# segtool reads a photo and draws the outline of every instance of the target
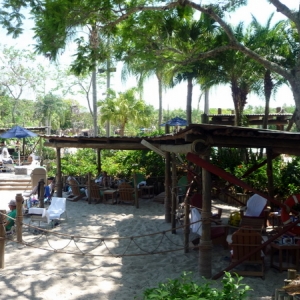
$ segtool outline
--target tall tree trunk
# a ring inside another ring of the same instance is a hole
[[[121,123],[120,128],[120,137],[123,137],[125,132],[125,127],[126,123]]]
[[[245,89],[240,88],[237,81],[236,80],[232,80],[231,82],[231,86],[232,96],[234,104],[235,110],[235,121],[234,126],[242,126],[243,124],[242,120],[243,112],[246,102],[248,93],[249,92]]]
[[[187,94],[186,111],[187,121],[188,125],[192,123],[192,100],[193,84],[192,82],[193,78],[188,78],[187,82]]]
[[[160,128],[160,124],[162,124],[162,81],[160,76],[156,74],[157,76],[158,82],[159,98],[159,109],[158,124],[158,128]]]
[[[272,81],[271,74],[270,70],[266,70],[264,78],[264,85],[265,103],[265,111],[263,123],[263,128],[266,129],[267,129],[268,123],[269,109],[270,99],[273,87],[274,86]]]
[[[92,87],[93,97],[92,95],[93,101],[93,122],[94,132],[94,136],[96,136],[98,135],[97,118],[97,92],[96,75],[96,67],[95,67],[92,72]]]

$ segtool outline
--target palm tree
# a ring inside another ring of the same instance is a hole
[[[189,18],[182,19],[178,18],[174,21],[172,17],[165,20],[163,25],[167,30],[171,38],[166,39],[166,49],[172,49],[168,54],[173,57],[167,67],[168,69],[165,73],[172,87],[183,81],[187,81],[186,117],[188,124],[192,124],[192,96],[194,84],[198,83],[196,79],[204,76],[214,68],[216,67],[212,60],[203,61],[191,59],[191,63],[185,64],[181,61],[188,57],[192,58],[199,51],[203,51],[209,44],[214,43],[213,41],[219,31],[212,19],[207,17],[203,13],[199,20],[193,20]]]
[[[125,82],[129,75],[135,76],[137,80],[137,86],[141,93],[143,92],[143,87],[145,80],[154,75],[157,79],[159,96],[158,101],[159,105],[158,124],[159,126],[162,122],[163,114],[162,105],[163,101],[162,92],[167,86],[164,79],[164,71],[166,67],[166,64],[162,62],[162,56],[158,53],[163,50],[164,46],[163,42],[167,37],[165,27],[161,25],[163,18],[161,12],[145,12],[145,16],[142,18],[141,22],[137,23],[130,17],[119,28],[118,34],[119,38],[115,43],[114,47],[116,57],[120,60],[124,62],[122,73],[122,78]]]
[[[252,21],[250,25],[252,32],[253,47],[257,52],[266,57],[271,61],[278,62],[283,60],[283,56],[284,58],[287,54],[284,36],[286,31],[286,23],[282,21],[275,23],[273,27],[271,27],[271,22],[274,14],[271,14],[264,26],[260,24],[256,18],[252,16]],[[257,66],[261,69],[261,73],[264,73],[264,77],[261,83],[265,99],[265,114],[263,122],[263,128],[266,129],[268,124],[269,106],[272,91],[276,91],[282,84],[287,84],[287,82],[283,77],[276,73],[272,72],[268,69],[261,65]]]
[[[113,90],[109,90],[107,98],[104,100],[99,102],[101,117],[101,124],[109,121],[120,128],[120,136],[124,136],[126,126],[129,122],[136,125],[141,126],[149,126],[151,117],[148,113],[148,108],[144,101],[138,98],[137,97],[137,88],[132,88],[122,93],[116,94]]]
[[[214,62],[214,68],[200,79],[204,88],[209,88],[215,85],[223,85],[230,84],[231,90],[235,111],[235,125],[239,126],[243,125],[243,111],[247,102],[247,97],[249,93],[258,91],[259,87],[259,79],[261,79],[263,75],[259,71],[257,63],[238,51],[230,50],[216,56],[213,60]],[[247,44],[249,39],[249,34],[244,32],[244,28],[242,22],[235,27],[235,34],[237,38]],[[223,38],[226,39],[225,35]]]

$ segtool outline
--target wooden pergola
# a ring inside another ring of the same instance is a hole
[[[277,130],[284,130],[284,125],[287,125],[288,121],[292,118],[292,113],[287,113],[280,107],[276,107],[276,113],[268,113],[268,125],[275,125]],[[229,125],[234,126],[235,122],[235,118],[236,116],[233,111],[229,114],[222,113],[222,109],[219,108],[217,114],[209,114],[207,123],[211,124],[220,125]],[[248,125],[251,126],[263,125],[263,119],[265,118],[265,114],[243,114],[243,118],[245,118]]]
[[[100,150],[105,149],[132,150],[146,150],[150,148],[165,157],[165,186],[174,188],[176,184],[175,162],[176,154],[183,153],[193,157],[198,157],[203,161],[209,162],[210,151],[212,147],[247,148],[266,148],[268,176],[269,180],[269,192],[268,199],[273,198],[272,165],[272,160],[274,156],[282,154],[295,155],[300,155],[300,133],[288,132],[273,130],[256,129],[245,127],[237,127],[220,125],[200,124],[192,124],[177,133],[151,137],[97,137],[75,136],[70,137],[64,136],[40,136],[46,140],[44,146],[56,148],[57,156],[57,190],[58,196],[62,196],[61,151],[62,148],[90,148],[97,149],[99,167],[100,169]],[[210,222],[203,222],[199,253],[199,266],[200,274],[208,278],[211,278],[212,244],[210,236]],[[204,168],[202,170],[202,195],[203,199],[202,216],[210,216],[211,210],[211,185],[210,172]],[[166,188],[165,205],[165,220],[171,223],[174,229],[175,221],[174,215],[176,198],[170,193],[170,189]]]

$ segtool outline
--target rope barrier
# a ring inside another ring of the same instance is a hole
[[[117,257],[140,256],[147,255],[162,254],[172,252],[180,251],[185,249],[184,245],[176,243],[166,234],[172,232],[173,229],[171,229],[159,232],[141,235],[137,236],[121,237],[95,237],[91,236],[69,235],[55,232],[24,223],[21,224],[26,227],[37,230],[40,234],[35,240],[30,242],[24,240],[21,242],[11,241],[26,246],[51,252],[69,254],[73,255],[88,256]],[[153,237],[157,235],[162,235],[156,246],[150,251],[141,246],[137,241],[139,239],[143,239]],[[112,240],[120,241],[120,242],[124,241],[129,240],[129,241],[122,253],[113,253],[110,248],[107,244],[108,241],[114,241]],[[64,246],[58,248],[53,246],[50,239],[50,234],[59,238],[65,238],[69,239]],[[90,249],[83,251],[79,244],[82,239],[96,240],[100,241]],[[159,247],[163,244],[164,239],[169,241],[172,244],[181,248],[165,250],[158,251]],[[39,240],[43,238],[41,237],[45,237],[47,244],[49,248],[33,245]],[[95,254],[91,254],[92,251],[102,246],[103,245],[108,253]],[[142,253],[127,253],[129,249],[133,243]],[[79,252],[64,251],[65,249],[71,245],[72,241]],[[184,225],[174,228],[177,230],[185,227]],[[10,217],[5,214],[0,212],[1,214],[10,218],[16,221],[16,219]],[[203,221],[202,219],[201,220],[188,224],[190,225]]]

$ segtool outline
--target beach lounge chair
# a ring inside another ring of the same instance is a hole
[[[51,223],[52,228],[55,224],[54,220],[60,220],[62,215],[65,214],[65,220],[67,220],[66,202],[66,198],[52,197],[51,202],[51,204],[48,209],[35,207],[29,208],[29,212],[30,218],[29,224],[30,226],[32,222],[38,222],[38,223],[40,227],[41,222],[46,224],[48,225]]]
[[[118,202],[129,203],[133,205],[134,205],[135,201],[135,198],[134,189],[130,184],[126,183],[121,183],[118,188],[119,196]]]
[[[64,213],[65,217],[65,220],[67,220],[66,200],[66,198],[52,197],[51,201],[51,205],[49,207],[47,211],[49,216],[50,220],[59,220]]]
[[[90,186],[91,200],[94,200],[96,204],[100,203],[103,199],[103,188],[102,188],[97,184],[95,183],[91,183]]]
[[[231,259],[232,263],[239,261],[241,259],[263,243],[263,238],[261,234],[255,230],[250,229],[245,227],[243,227],[238,230],[232,235],[232,243],[230,244],[231,252]],[[264,263],[264,253],[260,250],[259,250],[253,254],[245,260],[235,269],[231,272],[243,276],[259,276],[264,278],[264,272],[265,268]],[[243,270],[240,268],[244,266],[248,268]]]
[[[33,222],[38,222],[38,226],[40,227],[41,226],[41,222],[47,224],[45,225],[49,225],[51,222],[51,220],[48,212],[45,208],[31,207],[28,212],[28,213],[30,216],[29,226],[31,226]],[[29,231],[35,231],[30,229],[32,228],[29,227]]]
[[[66,199],[69,201],[73,201],[75,202],[81,199],[86,198],[86,194],[85,191],[81,191],[81,189],[77,180],[76,179],[71,177],[68,181],[69,183],[70,189],[71,187],[72,194],[67,197]]]

